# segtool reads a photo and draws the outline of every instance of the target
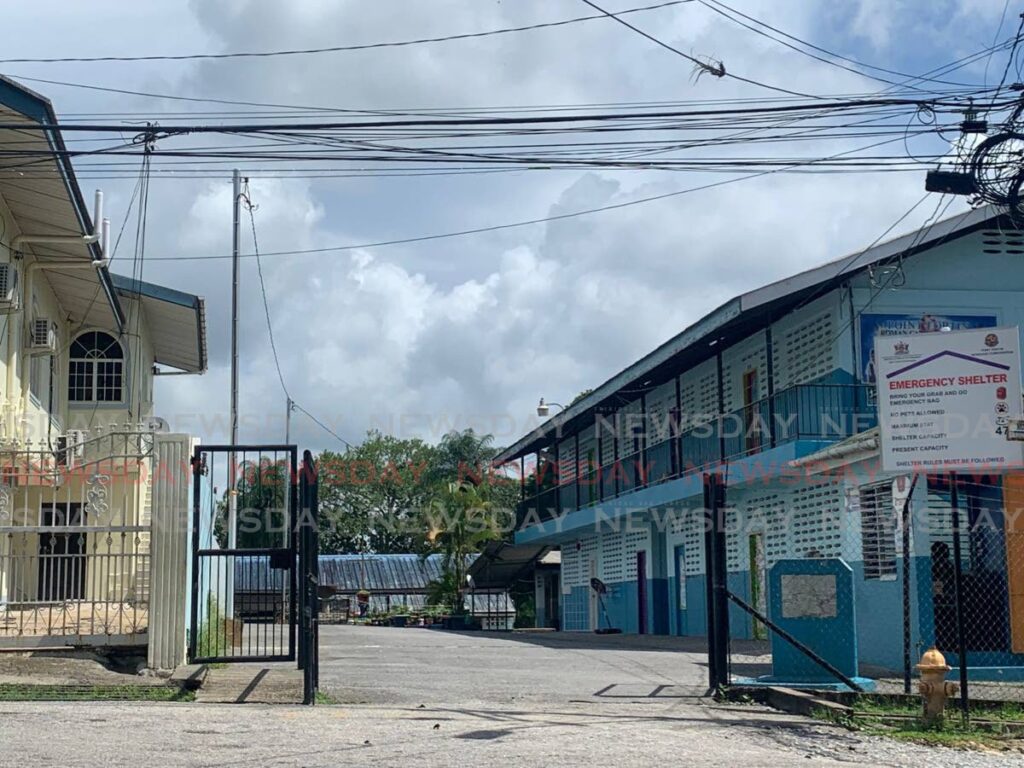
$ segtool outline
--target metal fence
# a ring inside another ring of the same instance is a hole
[[[826,463],[822,468],[800,467],[804,474],[786,486],[723,486],[725,475],[706,475],[705,512],[692,522],[703,524],[702,572],[706,579],[705,603],[712,685],[774,684],[826,689],[846,687],[885,693],[916,693],[917,664],[925,651],[936,646],[949,664],[947,679],[960,687],[961,704],[983,700],[1024,702],[1024,475],[1017,473],[988,476],[886,474],[869,461],[846,466]]]
[[[145,644],[148,624],[150,583],[151,463],[154,436],[149,429],[136,425],[95,430],[51,443],[0,448],[0,647],[36,647],[50,645]]]

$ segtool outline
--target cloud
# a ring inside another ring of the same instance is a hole
[[[349,440],[373,425],[433,438],[446,427],[476,426],[508,442],[529,428],[538,397],[562,403],[605,379],[737,293],[868,245],[924,193],[921,174],[871,176],[779,174],[600,214],[465,237],[389,247],[264,259],[264,279],[285,383],[295,400]],[[94,67],[24,67],[27,74],[204,97],[345,109],[456,108],[771,97],[779,95],[731,80],[691,79],[691,64],[609,20],[449,43],[330,55]],[[267,253],[388,240],[562,214],[682,190],[726,177],[676,172],[520,171],[490,175],[390,178],[266,179],[266,162],[248,161],[260,251]],[[583,6],[534,2],[466,2],[196,0],[162,6],[158,26],[149,14],[120,15],[121,3],[61,8],[41,31],[10,40],[10,55],[64,52],[230,51],[311,47],[442,35],[586,15]],[[174,423],[211,441],[226,438],[231,278],[229,261],[178,261],[181,256],[229,254],[231,242],[230,163],[218,179],[155,177],[151,194],[144,278],[207,297],[212,370],[204,377],[169,377],[157,383],[157,409]],[[854,58],[917,73],[989,44],[1002,4],[990,0],[972,17],[973,3],[862,0],[847,5],[759,0],[742,5],[743,12]],[[630,16],[634,22],[684,51],[722,59],[730,72],[804,93],[868,92],[885,85],[806,58],[692,3]],[[240,328],[242,439],[253,441],[283,438],[284,400],[269,343],[256,265],[250,258],[242,265]],[[251,119],[243,107],[137,98],[53,88],[58,113],[116,111],[138,120],[191,109],[197,122]],[[302,414],[294,414],[293,434],[302,445],[317,448],[337,443]],[[126,208],[134,180],[107,183],[114,215]],[[814,148],[775,144],[734,151],[813,156]],[[133,223],[129,224],[114,271],[131,272]],[[85,40],[79,30],[95,15],[108,20]],[[168,149],[197,143],[193,136],[158,142]],[[984,61],[956,78],[980,80]],[[932,210],[929,204],[903,224],[908,230]],[[252,250],[248,221],[243,219],[243,251]]]

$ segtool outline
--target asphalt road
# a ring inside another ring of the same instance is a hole
[[[609,766],[624,768],[662,763],[695,766],[837,766],[841,765],[948,766],[1020,766],[1020,756],[987,755],[911,746],[873,738],[754,707],[715,705],[698,696],[704,676],[701,650],[668,638],[600,638],[586,635],[524,636],[443,633],[428,630],[351,627],[323,627],[321,685],[341,704],[315,707],[205,704],[53,703],[26,704],[0,703],[0,766],[335,766],[339,765],[380,766]]]

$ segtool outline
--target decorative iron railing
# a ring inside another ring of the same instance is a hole
[[[151,460],[154,444],[153,431],[134,427],[113,427],[76,434],[42,445],[0,446],[0,645],[41,646],[57,637],[67,642],[129,642],[148,628]]]

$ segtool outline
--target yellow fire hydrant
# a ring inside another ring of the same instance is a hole
[[[951,669],[942,653],[934,646],[925,652],[916,667],[920,674],[919,690],[923,701],[923,717],[926,724],[938,723],[942,721],[947,698],[954,696],[958,693],[959,687],[956,683],[946,681],[945,676]]]

